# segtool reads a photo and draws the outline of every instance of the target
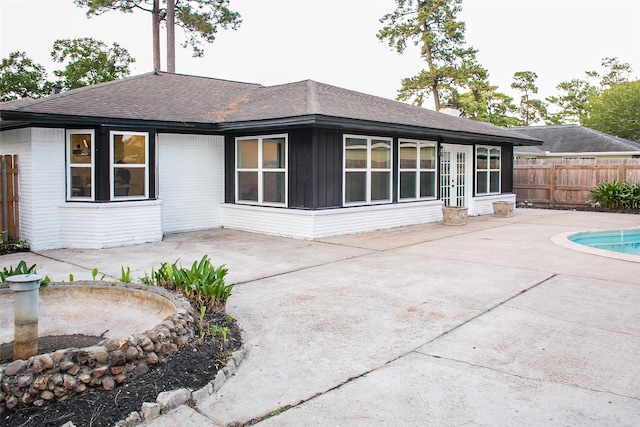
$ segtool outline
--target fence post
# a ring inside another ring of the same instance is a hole
[[[5,156],[1,156],[2,187],[3,221],[2,227],[4,232],[2,233],[3,239],[3,243],[7,243],[8,239],[8,202],[7,179],[7,171],[6,158]]]
[[[555,163],[551,163],[553,164],[550,164],[549,173],[549,201],[551,206],[555,206],[555,174],[556,176],[555,167]]]

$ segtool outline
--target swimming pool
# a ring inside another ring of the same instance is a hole
[[[617,252],[627,254],[640,256],[640,229],[619,230],[584,232],[569,235],[568,239],[575,243],[597,249]]]

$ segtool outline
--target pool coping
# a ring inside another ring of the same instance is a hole
[[[640,227],[633,227],[631,228],[624,228],[600,230],[587,230],[566,232],[557,234],[550,237],[550,240],[554,243],[565,248],[595,255],[626,261],[640,263],[640,256],[638,255],[626,254],[618,252],[595,248],[580,244],[569,240],[569,236],[581,233],[596,232],[610,232],[624,230],[640,230]]]

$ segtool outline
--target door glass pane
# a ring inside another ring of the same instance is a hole
[[[71,193],[72,197],[91,197],[91,173],[92,169],[88,167],[70,167],[71,178],[71,182],[72,186]]]
[[[376,169],[390,169],[391,155],[390,141],[386,140],[372,140],[371,145],[371,168]]]
[[[416,167],[417,150],[416,143],[412,142],[400,142],[400,169],[415,169]]]
[[[285,172],[265,172],[263,175],[263,202],[268,203],[284,203],[285,201],[284,195],[285,195]]]
[[[436,184],[436,174],[432,171],[426,172],[420,172],[420,198],[432,197],[436,196],[435,192]]]
[[[345,175],[345,203],[358,202],[366,202],[366,172],[347,172]]]
[[[238,200],[249,201],[258,201],[258,172],[238,172]]]
[[[346,144],[345,157],[346,155],[345,164],[347,169],[352,168],[367,168],[367,140],[358,138],[346,138],[345,146]]]
[[[496,148],[492,148],[490,151],[490,169],[494,169],[495,170],[500,169],[500,150]]]
[[[371,172],[371,201],[383,201],[390,200],[390,172]]]
[[[492,193],[496,193],[500,192],[500,173],[497,171],[491,171],[490,174],[490,192]]]
[[[433,146],[424,146],[420,148],[420,169],[435,169],[435,160],[436,162],[435,147]]]
[[[144,135],[114,134],[113,138],[114,142],[114,164],[138,164],[142,165],[146,164],[145,149],[146,151],[146,139]]]
[[[91,134],[69,134],[69,149],[71,154],[70,158],[72,164],[91,164],[92,146]]]
[[[400,199],[407,199],[416,197],[416,172],[400,172]]]
[[[237,142],[237,168],[258,168],[258,140],[256,139],[254,140],[243,140]]]
[[[487,169],[488,164],[487,163],[487,149],[483,147],[479,147],[478,149],[477,147],[477,156],[476,165],[477,169]]]
[[[263,168],[285,168],[285,138],[272,138],[263,140]]]

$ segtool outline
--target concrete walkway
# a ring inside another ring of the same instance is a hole
[[[38,265],[38,272],[59,280],[91,278],[92,267],[117,279],[122,265],[132,267],[132,277],[140,277],[154,264],[179,259],[186,265],[208,253],[214,264],[227,264],[231,281],[238,282],[227,308],[245,329],[246,355],[237,372],[219,391],[194,409],[184,406],[145,425],[150,426],[220,426],[257,422],[257,426],[352,426],[555,425],[640,425],[640,263],[613,259],[567,249],[549,241],[556,234],[573,231],[640,227],[640,215],[543,210],[517,210],[513,218],[476,217],[460,228],[433,224],[311,241],[272,237],[221,229],[168,236],[160,243],[105,250],[56,250],[35,254],[17,254],[0,257],[2,265],[23,259]]]

